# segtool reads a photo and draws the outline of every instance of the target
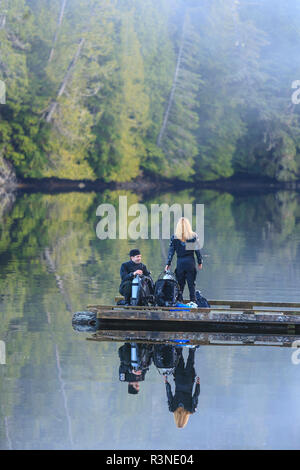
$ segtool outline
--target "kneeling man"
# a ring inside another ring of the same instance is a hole
[[[132,283],[133,278],[137,275],[143,276],[142,275],[150,277],[150,271],[148,271],[146,266],[140,261],[142,257],[138,249],[132,249],[129,254],[130,258],[130,261],[124,262],[121,266],[120,270],[121,282],[119,290],[120,294],[124,296],[126,303],[130,303]]]

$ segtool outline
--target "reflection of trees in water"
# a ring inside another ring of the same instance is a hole
[[[268,242],[280,243],[286,239],[294,230],[299,230],[299,204],[300,196],[297,192],[283,191],[278,192],[266,195],[235,199],[234,208],[234,212],[237,223],[241,223],[246,233],[250,233],[256,230],[260,235],[262,239]]]
[[[196,192],[192,190],[178,193],[173,200],[171,193],[160,198],[158,202],[201,203],[205,205],[205,227],[204,246],[201,251],[204,256],[204,268],[197,278],[197,286],[211,297],[217,297],[219,293],[226,298],[231,297],[233,290],[236,297],[240,296],[239,288],[246,289],[247,283],[252,291],[248,294],[262,301],[267,292],[260,291],[270,283],[269,295],[276,291],[295,283],[297,265],[295,261],[300,254],[298,239],[300,215],[299,193],[288,191],[280,191],[264,194],[251,193],[231,194],[208,190]],[[257,287],[261,293],[256,292]],[[280,277],[285,275],[285,280]],[[195,227],[195,219],[192,226]]]
[[[193,190],[186,190],[176,193],[169,193],[142,201],[134,193],[121,191],[106,192],[102,194],[90,193],[75,193],[51,195],[26,194],[16,200],[14,205],[7,214],[0,235],[0,252],[2,271],[5,275],[5,267],[13,260],[15,272],[9,272],[4,282],[15,282],[17,275],[26,277],[27,267],[21,260],[29,258],[34,259],[48,247],[57,271],[68,289],[68,282],[80,282],[83,277],[89,279],[88,290],[91,294],[91,300],[109,300],[114,290],[118,289],[120,264],[127,259],[129,249],[138,246],[143,254],[143,260],[156,277],[164,266],[168,244],[168,240],[100,240],[96,236],[95,229],[99,219],[96,215],[97,206],[102,203],[112,203],[116,209],[118,227],[118,204],[120,195],[128,195],[128,207],[133,203],[142,202],[146,205],[150,214],[151,204],[181,204],[196,203],[205,205],[205,236],[203,254],[209,256],[208,261],[218,269],[223,259],[235,265],[253,244],[253,236],[260,241],[260,257],[265,257],[265,262],[273,249],[278,246],[288,261],[294,259],[297,254],[297,243],[292,234],[299,231],[299,193],[284,191],[262,195],[235,196],[231,194],[208,190],[197,192]],[[42,264],[32,264],[31,270],[38,275],[50,275],[45,260]],[[71,292],[73,297],[76,305],[77,293]],[[256,247],[252,247],[254,259],[256,256]],[[150,215],[149,217],[149,237],[150,233]],[[195,227],[195,215],[192,226]]]
[[[233,211],[237,227],[240,223],[242,233],[246,241],[246,247],[252,247],[253,257],[253,261],[271,272],[274,269],[274,279],[279,278],[283,267],[286,279],[282,277],[282,287],[287,286],[290,281],[296,278],[297,274],[295,270],[296,265],[295,261],[299,254],[300,214],[299,207],[300,197],[299,193],[286,191],[279,191],[275,193],[246,199],[235,200]],[[257,245],[254,247],[254,238]]]
[[[0,338],[6,340],[8,360],[4,369],[9,381],[0,376],[0,386],[3,398],[0,410],[0,421],[8,426],[0,425],[1,440],[9,447],[21,441],[21,433],[27,416],[19,409],[35,410],[29,422],[34,423],[31,440],[37,443],[40,436],[39,416],[47,416],[47,440],[59,446],[68,439],[66,413],[61,389],[66,389],[74,442],[79,442],[83,436],[98,436],[98,442],[105,438],[106,432],[116,430],[112,423],[106,429],[101,423],[109,423],[112,409],[119,424],[116,440],[120,442],[128,424],[128,416],[136,414],[136,403],[130,402],[124,412],[124,397],[115,393],[113,374],[116,365],[113,356],[106,353],[114,346],[101,343],[101,360],[95,361],[95,348],[82,343],[71,330],[70,317],[56,281],[61,279],[73,307],[112,300],[119,284],[119,268],[122,261],[128,259],[128,251],[137,245],[142,250],[144,263],[156,274],[160,272],[165,262],[161,255],[159,240],[128,241],[98,240],[95,233],[97,206],[103,202],[117,204],[119,195],[129,195],[129,204],[138,202],[138,196],[122,191],[104,194],[78,193],[50,195],[27,194],[17,199],[6,215],[0,230],[1,293],[4,300],[1,305],[2,319],[0,326]],[[229,283],[223,271],[234,273],[237,284],[240,273],[244,274],[245,250],[252,249],[253,264],[247,272],[249,283],[253,282],[262,268],[255,265],[257,260],[266,272],[274,269],[274,263],[286,263],[285,271],[289,279],[295,275],[295,259],[299,254],[297,242],[300,217],[299,195],[293,192],[281,191],[273,194],[238,196],[209,190],[198,193],[192,190],[174,194],[168,193],[143,202],[147,205],[154,203],[205,203],[205,244],[202,252],[211,256],[205,260],[206,265],[199,277],[200,284],[213,279],[219,288]],[[90,391],[91,405],[85,412],[87,417],[83,431],[78,417],[81,412],[80,396],[70,385],[81,378],[86,363],[95,384],[105,382],[107,396],[111,396],[111,404],[105,409],[99,407],[99,388],[95,387]],[[233,348],[219,381],[226,386],[231,382],[234,359],[239,352]],[[150,385],[141,394],[141,407],[161,406]],[[28,374],[40,386],[38,395],[28,389],[15,391],[16,383],[27,383]],[[49,269],[44,257],[45,247],[48,247],[58,278]],[[154,430],[143,428],[142,440],[150,439]],[[209,352],[214,361],[220,360],[219,348]],[[258,254],[253,242],[253,234],[260,245]],[[231,263],[222,269],[224,258]],[[59,365],[56,352],[55,343],[59,352]],[[58,409],[53,415],[54,404]],[[288,287],[288,279],[282,283]],[[49,335],[49,327],[55,336]],[[58,376],[58,364],[62,371]]]
[[[7,192],[3,190],[2,191],[0,186],[0,221],[3,219],[5,214],[10,212],[12,209],[13,205],[15,201],[15,194],[12,192]]]

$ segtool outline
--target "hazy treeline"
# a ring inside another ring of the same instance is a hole
[[[292,102],[292,83],[300,77],[300,3],[294,0],[115,0],[0,0],[0,79],[5,82],[7,93],[6,105],[0,105],[0,155],[10,161],[20,176],[37,178],[53,176],[61,178],[127,181],[141,174],[194,181],[229,177],[236,173],[260,174],[283,181],[300,179],[300,106]]]

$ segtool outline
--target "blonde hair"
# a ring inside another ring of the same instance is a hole
[[[196,233],[192,231],[192,228],[190,223],[188,219],[184,217],[181,217],[178,221],[176,228],[175,233],[176,238],[179,239],[184,242],[187,240],[194,238],[196,235]]]
[[[184,428],[186,425],[189,419],[189,416],[193,413],[191,413],[184,408],[182,407],[178,407],[174,412],[174,419],[175,423],[178,428]]]

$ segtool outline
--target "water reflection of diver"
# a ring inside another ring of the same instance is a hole
[[[145,376],[151,364],[153,347],[151,345],[139,343],[126,343],[120,347],[118,352],[120,360],[119,375],[119,380],[123,382],[128,382],[128,394],[138,394],[140,387],[140,382],[145,380]]]
[[[189,349],[188,359],[185,366],[182,351],[181,352],[178,363],[174,371],[175,391],[173,396],[171,386],[169,383],[166,375],[164,376],[168,401],[169,411],[174,413],[174,418],[177,428],[184,428],[189,420],[189,416],[195,412],[197,408],[199,393],[200,395],[200,378],[196,376],[194,365],[195,353],[195,349]],[[196,377],[196,384],[194,394],[193,393],[193,388]]]

